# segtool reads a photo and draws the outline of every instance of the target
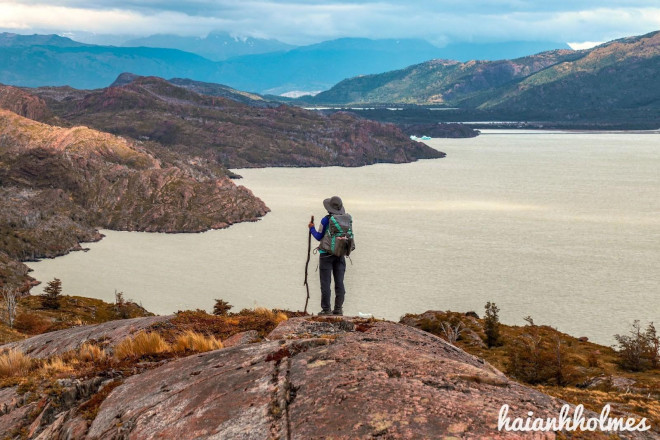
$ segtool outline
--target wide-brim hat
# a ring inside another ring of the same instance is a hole
[[[332,197],[324,200],[323,204],[327,211],[331,214],[335,214],[340,215],[345,214],[345,210],[341,198],[337,196]]]

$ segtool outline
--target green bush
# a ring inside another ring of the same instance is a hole
[[[42,307],[50,309],[60,309],[60,298],[62,291],[62,284],[60,279],[56,278],[49,282],[44,290],[44,292],[41,296],[42,302]]]

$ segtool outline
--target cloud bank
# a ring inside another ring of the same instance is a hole
[[[605,41],[624,36],[641,34],[660,29],[660,6],[656,0],[631,0],[627,1],[593,0],[574,1],[474,0],[410,0],[403,2],[390,0],[336,1],[304,0],[198,0],[178,1],[156,0],[59,0],[46,2],[41,0],[9,1],[0,2],[0,28],[21,33],[80,31],[104,34],[146,35],[160,33],[202,36],[217,29],[237,35],[277,39],[294,44],[307,44],[323,40],[348,36],[374,38],[423,38],[441,45],[450,41],[569,41],[574,42]]]

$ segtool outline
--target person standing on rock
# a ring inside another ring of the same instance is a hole
[[[323,205],[328,213],[321,221],[321,230],[317,231],[313,222],[308,223],[310,234],[319,242],[319,265],[321,292],[321,306],[322,310],[318,315],[343,315],[343,305],[345,296],[344,277],[346,266],[345,258],[355,249],[355,245],[352,227],[352,217],[346,213],[341,198],[336,196],[323,200]],[[334,276],[335,294],[334,308],[331,310],[331,281]]]

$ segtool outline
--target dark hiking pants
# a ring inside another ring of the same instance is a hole
[[[344,277],[346,266],[345,257],[339,257],[329,254],[320,254],[319,265],[321,292],[321,306],[324,311],[331,311],[331,280],[334,276],[335,288],[335,297],[334,310],[338,311],[342,309],[345,294],[344,281]]]

